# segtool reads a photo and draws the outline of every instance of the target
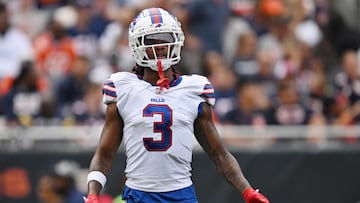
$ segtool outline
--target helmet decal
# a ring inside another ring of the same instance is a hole
[[[140,16],[140,14],[139,14],[136,16],[135,17],[132,21],[129,26],[129,30],[134,28],[135,24],[136,26],[137,21]]]
[[[160,9],[158,8],[150,8],[149,10],[148,8],[151,18],[152,25],[153,24],[158,24],[163,23],[163,19],[161,15]]]

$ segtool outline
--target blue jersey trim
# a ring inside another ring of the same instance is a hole
[[[203,106],[205,102],[201,102],[198,107],[198,116],[199,118],[202,114],[202,112]]]
[[[169,86],[172,87],[176,86],[181,83],[182,79],[182,76],[177,76],[176,78],[170,81]],[[158,86],[158,85],[150,83],[142,78],[141,76],[138,76],[138,79],[143,81],[147,82],[153,86]]]
[[[104,82],[104,85],[107,85],[111,87],[115,88],[115,86],[113,82],[108,80]]]
[[[178,85],[178,83],[179,85],[182,80],[182,77],[181,76],[177,76],[176,78],[171,81],[169,85],[171,86],[169,87],[173,87]]]
[[[106,89],[103,89],[103,94],[113,97],[117,97],[117,96],[116,92],[111,91]]]
[[[207,98],[215,98],[215,93],[205,93],[201,94],[202,97]]]

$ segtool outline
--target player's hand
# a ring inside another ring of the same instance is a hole
[[[87,203],[99,203],[99,200],[97,195],[95,194],[90,194],[86,197],[88,198],[84,197],[84,202]]]
[[[269,201],[265,196],[258,192],[258,190],[254,190],[253,188],[248,188],[243,192],[243,196],[246,202],[247,203],[269,203]]]

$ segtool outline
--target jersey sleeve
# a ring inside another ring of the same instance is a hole
[[[214,88],[209,80],[205,77],[200,75],[194,75],[196,74],[192,75],[193,81],[195,84],[196,82],[196,89],[198,89],[198,96],[205,102],[206,102],[211,105],[215,105],[215,93]]]
[[[103,96],[103,100],[104,104],[108,104],[113,102],[117,102],[118,93],[117,95],[117,93],[115,84],[114,79],[111,75],[103,84],[102,90]]]
[[[106,104],[117,102],[121,96],[121,94],[125,94],[125,89],[127,89],[127,83],[128,85],[133,77],[132,73],[123,72],[119,72],[117,73],[111,74],[109,78],[104,81],[102,89],[103,97],[103,103]]]
[[[214,88],[208,80],[207,83],[204,84],[203,90],[201,94],[200,93],[200,97],[204,98],[206,101],[208,103],[213,106],[214,104],[215,106],[215,95]]]

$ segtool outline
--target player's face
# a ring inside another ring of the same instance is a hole
[[[146,48],[146,52],[149,58],[151,59],[155,59],[155,52],[158,59],[165,58],[167,58],[168,52],[171,51],[173,46],[170,46],[170,51],[168,43],[171,43],[175,41],[170,33],[159,33],[157,34],[153,34],[145,36],[144,43],[146,45],[156,45],[154,46],[148,47]]]

